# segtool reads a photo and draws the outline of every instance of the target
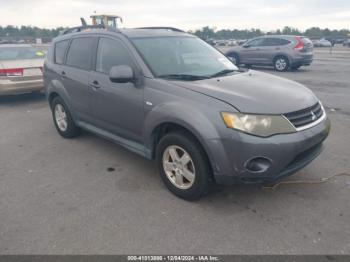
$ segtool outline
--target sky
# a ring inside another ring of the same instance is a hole
[[[45,0],[0,0],[0,25],[29,25],[47,28],[53,28],[61,26],[75,27],[80,24],[79,17],[83,17],[90,22],[89,16],[94,12],[121,15],[124,20],[122,27],[165,26],[171,26],[180,28],[184,30],[195,30],[207,25],[219,29],[243,29],[258,28],[266,31],[275,30],[288,25],[303,30],[315,26],[333,29],[350,29],[350,0],[142,0],[57,0],[53,1]]]

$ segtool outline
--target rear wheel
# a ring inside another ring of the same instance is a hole
[[[186,200],[194,200],[198,199],[207,193],[211,171],[211,169],[206,156],[200,144],[187,134],[183,132],[171,133],[164,136],[160,141],[157,147],[156,154],[158,168],[162,179],[164,183],[171,192],[177,196]]]
[[[55,97],[52,102],[51,105],[53,118],[55,126],[58,132],[62,137],[67,138],[71,138],[75,137],[80,134],[80,128],[76,126],[66,105],[63,100],[59,97]]]
[[[274,59],[274,66],[275,70],[280,72],[287,71],[289,67],[289,63],[288,59],[284,56],[279,56]]]

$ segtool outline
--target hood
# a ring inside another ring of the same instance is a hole
[[[287,113],[303,109],[314,105],[318,100],[310,90],[302,85],[293,81],[260,72],[250,70],[247,72],[223,77],[191,82],[174,81],[175,84],[182,87],[223,101],[231,105],[241,112],[247,113],[270,114],[280,114]]]

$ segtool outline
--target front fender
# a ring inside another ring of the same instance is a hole
[[[150,111],[147,114],[145,118],[144,135],[145,147],[152,153],[154,149],[154,132],[161,124],[170,123],[179,125],[191,132],[199,140],[205,151],[215,171],[219,164],[217,159],[215,156],[215,152],[220,152],[220,156],[225,151],[223,145],[219,143],[220,139],[219,133],[213,121],[207,118],[206,116],[193,106],[183,104],[180,102],[170,102],[172,103],[163,104],[155,107]]]

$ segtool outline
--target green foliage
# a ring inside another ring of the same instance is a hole
[[[223,29],[218,31],[214,28],[210,28],[209,26],[206,26],[201,29],[194,31],[189,32],[203,39],[207,39],[211,38],[218,39],[248,39],[266,34],[291,35],[303,35],[307,36],[311,38],[320,38],[325,37],[346,38],[350,36],[350,30],[345,29],[339,30],[322,29],[315,27],[310,28],[303,32],[296,28],[286,26],[282,29],[278,29],[275,31],[267,32],[263,32],[259,29],[242,30],[234,29]]]
[[[22,37],[43,38],[51,38],[56,37],[59,33],[61,31],[65,28],[61,27],[54,29],[44,29],[36,27],[28,26],[22,26],[20,27],[9,25],[5,27],[0,26],[0,37],[6,37],[4,36],[15,37]]]

